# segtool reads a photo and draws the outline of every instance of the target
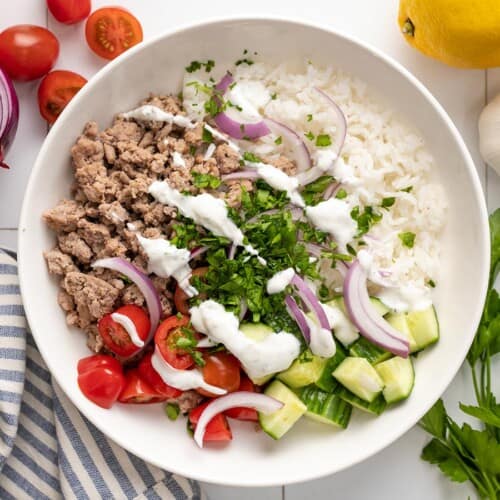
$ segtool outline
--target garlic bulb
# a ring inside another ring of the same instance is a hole
[[[484,161],[493,168],[500,175],[500,93],[484,108],[480,115],[478,123],[479,135],[479,144],[480,152]]]

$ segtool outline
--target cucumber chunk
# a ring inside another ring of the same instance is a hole
[[[375,369],[385,384],[383,391],[383,395],[387,403],[394,403],[407,398],[413,389],[415,376],[411,358],[394,357],[386,361],[382,362],[375,366]]]
[[[314,355],[308,348],[296,359],[288,369],[278,374],[277,378],[292,388],[300,388],[315,383],[322,375],[328,362],[328,358],[324,358]]]
[[[386,360],[392,357],[391,353],[373,344],[364,337],[362,337],[352,345],[349,350],[349,354],[352,356],[365,358],[373,365]]]
[[[272,328],[262,323],[242,323],[239,328],[242,333],[247,337],[257,342],[264,340],[268,336],[275,333]],[[253,383],[257,385],[263,385],[271,379],[276,374],[271,374],[261,377],[250,377]]]
[[[381,414],[387,407],[387,403],[385,399],[381,393],[370,403],[360,398],[342,386],[336,393],[339,397],[354,407],[377,416]]]
[[[409,342],[410,352],[412,353],[418,350],[416,342],[410,330],[407,317],[408,319],[407,313],[389,313],[385,318],[390,325],[395,329],[401,333]]]
[[[274,439],[280,439],[285,433],[289,431],[302,415],[304,415],[307,409],[306,405],[300,400],[298,396],[281,382],[275,379],[263,393],[280,401],[285,404],[280,410],[266,415],[259,412],[259,420],[263,430]]]
[[[368,402],[373,401],[377,395],[381,393],[384,387],[384,383],[373,366],[369,363],[367,359],[359,357],[348,357],[333,371],[333,376],[344,386],[359,397]]]
[[[407,320],[410,332],[416,343],[416,351],[421,350],[437,342],[440,334],[439,329],[439,325],[436,312],[434,306],[431,306],[425,310],[409,312],[407,315]]]
[[[316,386],[324,391],[329,392],[333,392],[338,385],[338,381],[333,378],[332,373],[337,367],[345,358],[346,356],[343,349],[338,345],[334,356],[328,359],[324,369],[321,375],[315,382]]]
[[[313,386],[309,386],[301,389],[299,394],[300,398],[307,407],[306,417],[322,423],[342,428],[346,428],[349,422],[352,410],[352,406],[335,394],[331,394],[321,390]]]

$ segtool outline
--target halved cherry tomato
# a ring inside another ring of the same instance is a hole
[[[166,396],[160,394],[145,381],[140,375],[137,369],[131,369],[125,373],[125,378],[126,382],[123,390],[119,396],[118,401],[122,403],[133,404],[145,404],[161,402],[167,400]]]
[[[217,441],[228,441],[232,440],[232,433],[227,418],[221,413],[213,417],[207,425],[203,440],[204,442]],[[194,430],[202,412],[211,401],[208,401],[190,411],[189,416],[190,427]]]
[[[151,361],[152,353],[148,353],[143,357],[138,366],[138,370],[140,377],[152,387],[157,393],[162,395],[169,399],[176,398],[182,394],[182,391],[168,385],[163,381],[161,377],[152,366]]]
[[[38,103],[41,116],[50,124],[54,123],[60,114],[69,102],[74,96],[87,82],[85,78],[78,74],[70,71],[66,71],[56,70],[46,75],[40,84],[38,91]]]
[[[178,347],[177,342],[186,335],[183,329],[189,325],[190,319],[188,316],[180,316],[174,315],[164,320],[159,326],[155,334],[155,343],[158,347],[163,358],[173,367],[181,370],[189,368],[195,363],[192,356],[184,349]],[[192,334],[196,337],[195,333]]]
[[[73,24],[83,20],[84,19],[89,16],[91,9],[91,0],[47,0],[47,5],[49,10],[56,20],[65,24]]]
[[[189,314],[189,302],[188,304],[189,296],[185,293],[183,289],[177,286],[174,295],[174,303],[177,310],[179,312],[186,315]],[[192,270],[192,276],[196,276],[201,277],[205,275],[208,271],[208,267],[202,267]],[[203,299],[203,297],[201,294],[200,298]]]
[[[107,348],[119,356],[126,357],[130,356],[141,348],[134,344],[125,328],[113,320],[111,314],[107,314],[98,322],[98,329],[103,341]],[[119,308],[114,312],[128,317],[134,323],[138,335],[141,340],[145,340],[148,335],[150,327],[150,321],[146,312],[140,307],[136,305],[130,304]]]
[[[137,18],[128,11],[120,7],[106,7],[94,11],[87,20],[85,32],[88,45],[96,54],[106,59],[113,59],[144,39],[141,25]]]
[[[119,361],[115,358],[109,355],[95,354],[90,356],[83,358],[78,361],[77,368],[78,374],[81,374],[93,369],[100,367],[106,367],[112,370],[117,371],[121,371],[122,367]]]
[[[12,79],[24,81],[29,81],[39,78],[49,72],[54,65],[59,55],[59,43],[54,34],[45,28],[33,25],[17,25],[9,28],[0,33],[0,63],[2,67],[9,75]]]
[[[218,352],[211,354],[207,353],[203,357],[205,364],[202,369],[203,377],[206,383],[225,389],[229,392],[236,391],[240,385],[240,363],[234,356],[226,352]],[[215,395],[203,389],[196,389],[199,393],[212,398]]]
[[[252,408],[239,407],[235,407],[225,411],[224,413],[227,417],[247,421],[251,421],[258,422],[258,414],[256,410]],[[242,375],[240,385],[238,390],[241,391],[256,392],[255,386],[249,378]]]
[[[79,374],[77,379],[80,389],[85,396],[100,407],[108,409],[116,402],[125,385],[125,379],[121,367],[117,370],[108,366],[98,366]]]

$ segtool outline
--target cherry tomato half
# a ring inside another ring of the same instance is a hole
[[[2,68],[7,72],[12,79],[24,81],[29,81],[39,78],[49,72],[55,64],[59,54],[59,43],[54,34],[45,28],[33,25],[17,25],[9,28],[0,33],[0,60]]]
[[[155,343],[158,347],[163,358],[168,363],[173,367],[181,370],[189,368],[195,363],[192,356],[184,349],[178,347],[179,340],[186,336],[183,328],[188,327],[190,320],[188,316],[180,316],[174,315],[164,320],[159,326],[155,334]],[[192,332],[196,339],[195,332]]]
[[[202,369],[203,377],[206,383],[222,388],[230,392],[236,391],[240,385],[240,365],[238,360],[231,354],[224,352],[219,352],[211,354],[206,353],[203,357],[205,364]],[[212,398],[215,395],[203,389],[196,389],[199,393]]]
[[[177,285],[174,295],[174,303],[177,310],[179,312],[186,315],[189,314],[189,298],[182,288]],[[192,270],[192,276],[196,276],[201,277],[205,275],[208,271],[208,267],[202,267]],[[199,296],[203,301],[203,294]]]
[[[91,9],[91,0],[47,0],[47,5],[49,10],[56,20],[65,24],[73,24],[81,21],[89,16]]]
[[[89,46],[97,55],[106,59],[113,59],[144,39],[141,25],[137,18],[128,11],[119,7],[108,7],[99,9],[93,12],[87,20],[85,29],[86,39]]]
[[[115,371],[121,371],[122,367],[119,361],[115,358],[109,355],[96,354],[81,359],[78,361],[77,368],[78,374],[82,374],[93,369],[100,367],[106,367],[111,369]]]
[[[258,412],[254,408],[236,407],[225,411],[224,413],[227,417],[245,421],[251,421],[256,422],[259,420],[258,416]],[[256,392],[256,387],[249,378],[243,375],[238,390],[241,391]]]
[[[88,370],[78,375],[77,381],[81,391],[87,398],[99,406],[108,409],[116,402],[125,385],[125,378],[121,369],[119,371],[107,366],[100,366]]]
[[[164,401],[168,398],[160,394],[149,385],[140,375],[137,369],[131,369],[125,373],[125,379],[126,383],[124,388],[119,396],[118,401],[122,403],[133,404],[145,404],[156,403]]]
[[[213,417],[207,425],[203,440],[204,442],[217,441],[228,441],[232,440],[232,433],[227,418],[221,413]],[[190,427],[194,430],[202,412],[211,401],[208,401],[190,411],[189,416]]]
[[[151,361],[152,354],[148,353],[143,357],[138,366],[138,370],[140,377],[152,387],[157,393],[162,395],[169,399],[178,398],[182,393],[182,391],[170,386],[165,383],[161,377],[152,366]]]
[[[42,117],[50,124],[54,123],[60,114],[69,102],[80,89],[86,84],[87,80],[83,77],[74,72],[57,70],[46,75],[40,84],[38,91],[38,99],[39,109]]]

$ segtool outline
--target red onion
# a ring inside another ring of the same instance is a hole
[[[145,298],[149,314],[151,326],[148,336],[144,343],[144,348],[152,338],[157,328],[161,316],[162,310],[160,299],[157,291],[151,279],[143,273],[129,261],[119,257],[101,259],[94,262],[91,267],[95,268],[98,267],[113,270],[124,275],[135,283]]]
[[[248,391],[237,391],[212,400],[205,408],[202,412],[197,423],[194,435],[194,440],[201,449],[203,446],[203,438],[208,424],[215,416],[223,412],[236,407],[252,408],[264,414],[270,414],[279,410],[283,407],[283,403],[267,395]]]
[[[363,336],[373,343],[386,350],[396,355],[406,358],[409,354],[409,342],[404,336],[390,325],[375,309],[371,303],[367,289],[367,273],[363,268],[359,260],[355,260],[349,268],[344,281],[343,290],[344,300],[349,317]]]
[[[326,249],[322,247],[319,245],[312,243],[304,243],[305,247],[309,254],[310,254],[314,257],[319,258],[321,257],[321,253],[326,250]]]
[[[246,314],[248,310],[248,307],[247,302],[245,299],[241,299],[240,304],[239,320],[242,321]]]
[[[247,179],[254,180],[259,178],[258,172],[254,170],[245,169],[227,174],[221,176],[222,181],[226,181],[242,179]]]
[[[285,305],[289,314],[297,323],[308,345],[311,339],[310,334],[310,328],[307,322],[305,315],[298,305],[293,297],[288,294],[285,298]]]
[[[301,277],[295,274],[291,282],[298,290],[298,294],[309,310],[316,316],[321,327],[322,328],[329,330],[331,329],[328,319],[325,312],[322,307],[317,297]]]
[[[192,250],[191,251],[190,256],[190,260],[192,260],[200,256],[205,253],[208,249],[208,247],[204,246],[196,248]]]
[[[4,168],[8,169],[9,167],[4,161],[6,155],[15,136],[17,130],[19,115],[19,102],[13,85],[9,77],[4,71],[0,69],[0,168]]]
[[[235,256],[237,248],[237,245],[233,243],[230,248],[228,254],[228,260],[233,260]]]
[[[289,145],[291,149],[291,157],[295,160],[298,172],[303,172],[310,169],[312,165],[311,157],[305,143],[297,133],[287,126],[271,119],[265,119],[264,121],[272,132],[277,135],[282,137]]]
[[[263,120],[253,123],[238,122],[230,117],[223,111],[214,116],[214,121],[219,129],[233,138],[238,139],[256,139],[265,135],[269,134],[270,130]],[[233,81],[232,77],[228,72],[217,85],[215,88],[222,97]],[[221,101],[216,97],[214,97],[218,102],[221,106]]]
[[[323,197],[324,201],[329,199],[333,196],[335,196],[335,195],[341,186],[341,184],[336,182],[332,182],[327,188],[324,193]]]

